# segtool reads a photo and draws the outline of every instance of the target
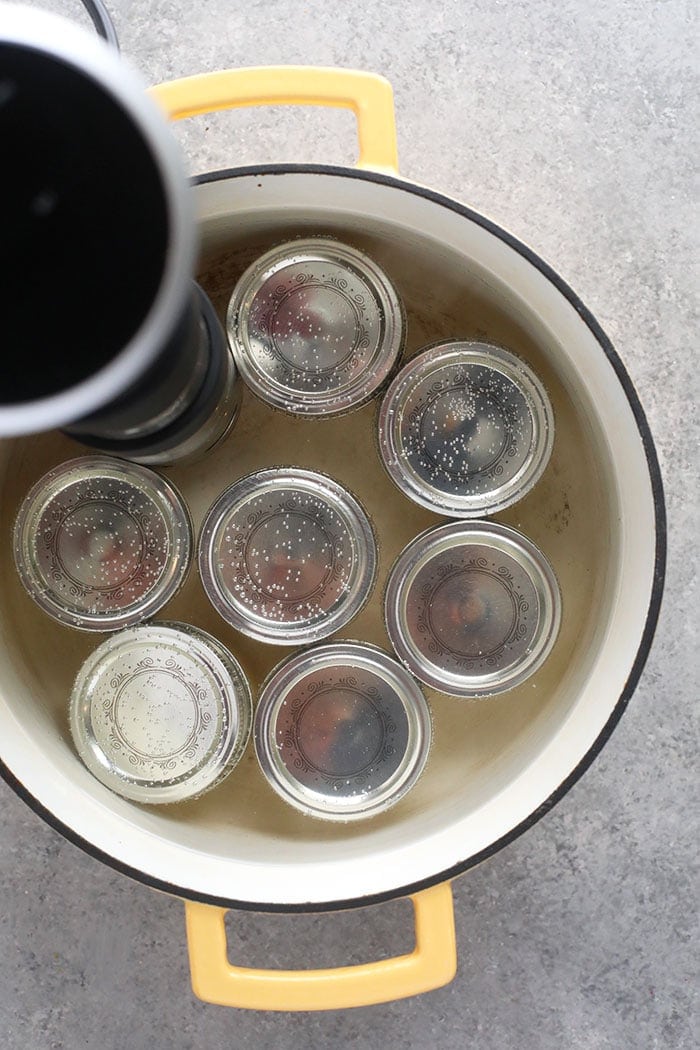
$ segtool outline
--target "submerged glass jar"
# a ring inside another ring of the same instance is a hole
[[[391,479],[413,501],[440,514],[460,518],[478,518],[501,510],[521,499],[542,475],[550,456],[554,438],[554,418],[550,400],[540,380],[524,361],[503,348],[483,343],[448,341],[428,348],[410,360],[393,381],[382,402],[378,422],[380,456]]]
[[[131,628],[112,635],[89,656],[77,675],[70,702],[70,726],[77,752],[91,773],[112,791],[132,801],[155,804],[180,802],[194,798],[220,783],[236,766],[249,740],[252,718],[252,697],[242,667],[219,641],[205,632],[188,624],[156,622]]]
[[[431,714],[418,683],[391,656],[375,646],[357,642],[337,642],[297,653],[276,667],[263,685],[255,719],[255,747],[261,767],[272,788],[287,802],[307,815],[335,821],[359,820],[382,813],[398,802],[414,786],[426,763],[431,742]]]
[[[188,508],[173,484],[146,467],[105,456],[94,455],[67,461],[48,472],[33,486],[20,507],[14,529],[14,552],[17,571],[28,593],[41,609],[59,621],[82,630],[109,631],[132,625],[155,614],[176,593],[187,575],[192,553],[192,528]]]
[[[561,617],[561,596],[553,568],[535,544],[515,529],[491,522],[453,522],[426,531],[409,543],[391,569],[385,595],[385,618],[388,635],[399,658],[424,684],[456,697],[489,696],[511,689],[531,676],[546,660],[557,638]]]
[[[360,406],[376,394],[389,377],[402,350],[405,336],[404,312],[398,293],[384,271],[367,254],[325,236],[288,242],[265,253],[242,275],[231,296],[227,318],[229,340],[241,376],[260,399],[282,410],[306,416],[336,415]]]
[[[199,569],[205,592],[221,616],[242,633],[265,643],[296,645],[314,642],[340,629],[361,609],[373,586],[376,569],[376,547],[371,523],[358,501],[337,482],[323,474],[298,468],[276,468],[257,472],[238,480],[217,499],[205,518],[199,541]]]

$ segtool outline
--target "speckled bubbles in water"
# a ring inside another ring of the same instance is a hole
[[[448,341],[429,348],[412,359],[394,379],[381,406],[379,422],[380,456],[391,478],[404,493],[422,506],[453,517],[472,518],[498,512],[521,498],[539,479],[548,461],[553,444],[554,424],[551,403],[539,379],[521,359],[501,348],[480,343]]]
[[[371,525],[359,502],[336,482],[322,474],[296,468],[263,470],[238,480],[223,493],[209,511],[202,529],[199,548],[200,577],[211,601],[222,617],[243,633],[264,642],[294,645],[316,641],[338,630],[355,615],[369,595],[375,576],[376,550]]]
[[[329,238],[297,240],[274,248],[255,262],[241,277],[230,299],[227,321],[229,340],[238,367],[247,384],[261,399],[278,408],[297,414],[314,416],[340,414],[370,399],[389,376],[403,347],[405,327],[402,304],[386,274],[364,253]]]
[[[67,461],[50,471],[35,484],[21,505],[15,525],[14,548],[16,565],[23,584],[36,603],[57,620],[85,630],[106,631],[128,626],[151,616],[173,596],[185,578],[191,559],[192,533],[189,514],[182,499],[172,485],[150,469],[106,456],[94,455]]]
[[[425,764],[432,739],[429,708],[416,681],[393,658],[375,646],[349,641],[310,648],[278,664],[264,683],[255,717],[255,743],[260,765],[270,784],[286,801],[307,814],[332,820],[349,820],[370,817],[391,807],[415,784]]]

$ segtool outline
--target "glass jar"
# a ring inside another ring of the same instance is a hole
[[[299,652],[277,666],[263,685],[255,719],[255,745],[260,765],[271,786],[285,801],[307,815],[333,821],[357,820],[375,816],[396,804],[415,785],[427,761],[431,740],[431,719],[428,705],[417,682],[397,661],[377,647],[357,642],[338,642]]]
[[[197,797],[220,783],[236,766],[249,740],[252,718],[251,692],[240,665],[222,644],[205,632],[188,624],[157,622],[126,629],[109,637],[86,659],[77,676],[70,701],[70,725],[76,749],[89,771],[109,789],[134,802],[157,804],[180,802]]]
[[[337,482],[321,473],[295,468],[276,468],[256,472],[235,482],[218,498],[207,515],[200,534],[199,569],[205,592],[221,616],[242,633],[263,642],[285,645],[308,644],[330,635],[348,623],[364,604],[372,588],[376,570],[376,547],[371,523],[358,501]]]
[[[457,518],[476,518],[500,511],[522,498],[542,475],[551,454],[554,437],[554,419],[551,404],[542,383],[526,363],[503,348],[482,343],[450,341],[430,347],[411,359],[394,379],[383,400],[379,416],[379,445],[381,458],[391,479],[411,500],[435,512]]]
[[[392,567],[385,594],[385,617],[388,634],[398,657],[422,682],[449,695],[460,697],[487,696],[506,691],[525,681],[544,663],[556,640],[561,618],[561,594],[554,572],[544,555],[528,538],[512,528],[492,522],[453,522],[428,530],[409,543]]]
[[[293,241],[273,248],[257,260],[240,278],[231,296],[227,318],[229,340],[240,374],[257,396],[274,407],[305,416],[337,415],[358,407],[374,396],[387,380],[403,348],[405,333],[404,311],[397,292],[385,272],[362,251],[329,238],[320,237]]]
[[[109,631],[129,626],[152,616],[174,596],[186,578],[191,559],[193,541],[190,515],[182,497],[171,483],[148,468],[105,456],[88,456],[64,462],[44,475],[32,488],[19,509],[14,530],[15,563],[24,588],[41,609],[60,622],[87,631]]]

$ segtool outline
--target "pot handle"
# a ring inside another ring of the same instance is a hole
[[[392,1001],[436,989],[450,982],[456,973],[456,951],[453,900],[450,882],[446,882],[411,895],[415,919],[416,947],[410,954],[376,962],[331,969],[289,971],[246,968],[231,965],[228,960],[224,919],[227,909],[185,900],[187,936],[193,993],[201,1000],[219,1005],[257,1010],[298,1011],[342,1009]]]
[[[224,109],[262,105],[318,105],[352,109],[357,120],[359,144],[358,167],[393,174],[398,172],[397,144],[392,87],[386,79],[376,74],[346,69],[294,66],[254,67],[220,71],[180,79],[153,86],[150,91],[172,121]]]

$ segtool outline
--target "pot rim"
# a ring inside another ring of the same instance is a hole
[[[111,856],[92,844],[55,816],[25,788],[0,758],[0,774],[8,785],[48,824],[83,851],[117,871],[153,888],[178,897],[226,908],[273,913],[329,912],[368,906],[411,895],[461,875],[507,846],[535,824],[556,805],[589,767],[607,742],[625,710],[640,678],[652,645],[660,610],[665,576],[667,541],[666,513],[661,472],[650,428],[634,385],[613,345],[595,318],[565,281],[535,252],[491,220],[450,197],[398,176],[340,166],[311,164],[268,164],[219,170],[194,177],[191,181],[194,186],[242,177],[292,174],[331,175],[377,183],[412,193],[447,209],[485,229],[515,251],[534,267],[563,295],[589,329],[614,370],[633,414],[645,454],[653,497],[655,526],[655,551],[653,581],[644,627],[633,663],[624,687],[599,735],[574,768],[553,792],[529,816],[481,851],[448,868],[416,882],[360,897],[323,902],[281,903],[244,901],[207,894],[154,877]]]

